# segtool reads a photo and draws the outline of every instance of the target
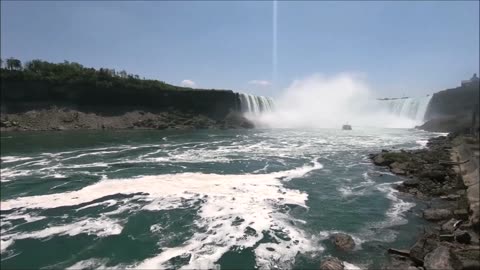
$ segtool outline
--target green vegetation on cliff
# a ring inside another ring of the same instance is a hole
[[[32,81],[30,80],[41,81],[47,81],[51,82],[72,84],[79,83],[95,83],[106,88],[114,87],[118,86],[132,88],[155,88],[161,90],[191,90],[191,88],[181,87],[168,84],[162,81],[155,80],[141,79],[139,75],[129,74],[124,70],[120,71],[113,69],[103,68],[97,69],[85,67],[79,63],[66,61],[62,63],[52,63],[40,60],[31,60],[22,65],[21,60],[10,58],[5,61],[5,67],[2,66],[1,79],[6,79]]]
[[[103,68],[97,69],[85,67],[75,62],[51,63],[40,60],[33,60],[23,64],[17,59],[11,58],[2,63],[1,80],[2,112],[6,107],[10,111],[18,111],[50,105],[72,106],[78,108],[98,109],[102,108],[125,107],[162,111],[169,110],[176,110],[209,115],[215,117],[224,117],[230,110],[237,110],[239,105],[238,96],[231,90],[215,90],[195,89],[171,85],[161,81],[142,79],[137,75],[129,74],[125,71],[116,71],[112,69]]]

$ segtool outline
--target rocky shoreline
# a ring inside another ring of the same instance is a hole
[[[239,113],[231,112],[222,119],[214,119],[204,115],[177,111],[152,112],[148,112],[137,110],[125,112],[121,114],[109,115],[64,108],[51,107],[47,109],[32,110],[20,113],[16,113],[2,114],[0,118],[0,131],[56,131],[71,130],[134,129],[149,129],[168,130],[175,129],[182,130],[205,129],[222,129],[253,128],[254,124]]]
[[[404,247],[389,248],[389,262],[383,269],[424,269],[428,270],[447,269],[480,269],[479,223],[478,212],[478,153],[478,138],[450,134],[446,136],[442,136],[430,139],[425,149],[421,149],[409,151],[394,151],[384,150],[380,153],[369,155],[375,165],[388,167],[392,173],[405,177],[405,181],[401,184],[394,186],[398,191],[410,194],[426,202],[431,207],[423,210],[423,218],[430,222],[429,226],[419,235],[416,243],[409,250]],[[458,150],[466,147],[474,150],[467,153]]]

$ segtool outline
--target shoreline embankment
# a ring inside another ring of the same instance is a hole
[[[382,150],[382,152],[370,156],[374,164],[388,167],[391,172],[405,178],[404,183],[394,186],[398,191],[410,194],[427,203],[428,208],[423,209],[422,217],[430,223],[418,236],[417,241],[410,247],[393,247],[388,249],[388,262],[383,269],[424,269],[428,270],[447,269],[480,269],[480,256],[479,235],[480,231],[479,212],[479,136],[452,134],[430,139],[425,149],[407,151],[403,150],[397,151]]]

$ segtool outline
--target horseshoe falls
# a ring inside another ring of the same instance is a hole
[[[412,98],[403,98],[389,99],[379,100],[380,106],[384,108],[390,114],[414,120],[421,123],[424,119],[425,114],[432,96],[428,94],[428,96]]]
[[[240,103],[241,112],[246,113],[250,113],[256,115],[266,112],[270,112],[273,111],[274,107],[274,102],[272,98],[263,96],[257,96],[243,93],[239,93]]]

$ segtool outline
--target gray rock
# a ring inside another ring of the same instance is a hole
[[[396,255],[389,255],[389,260],[386,266],[382,267],[382,270],[397,270],[401,269],[410,270],[416,269],[413,262],[409,259],[407,257]]]
[[[388,165],[388,161],[387,163],[385,159],[384,159],[382,154],[380,154],[376,155],[373,159],[373,163],[376,165],[380,166],[384,166]]]
[[[349,251],[353,249],[355,247],[355,243],[352,237],[349,235],[342,233],[336,233],[331,236],[331,239],[332,241],[338,249],[345,251]]]
[[[424,266],[426,270],[453,270],[458,268],[459,264],[458,260],[456,258],[449,248],[444,246],[440,246],[425,256]]]
[[[412,247],[410,250],[410,258],[416,263],[421,265],[423,263],[425,255],[435,249],[438,245],[438,239],[436,235],[432,233],[429,233],[422,235]]]
[[[397,168],[393,168],[392,167],[391,172],[398,175],[406,175],[406,171],[402,170],[404,169]]]
[[[337,258],[333,257],[328,257],[324,259],[321,264],[320,267],[321,270],[344,270],[344,265],[342,261]]]
[[[450,219],[453,215],[452,211],[448,209],[426,209],[425,211],[424,209],[423,216],[424,218],[430,221],[436,221]]]
[[[457,221],[456,219],[450,219],[450,220],[446,222],[441,225],[441,230],[446,233],[453,233],[455,230],[454,224],[455,225]]]

